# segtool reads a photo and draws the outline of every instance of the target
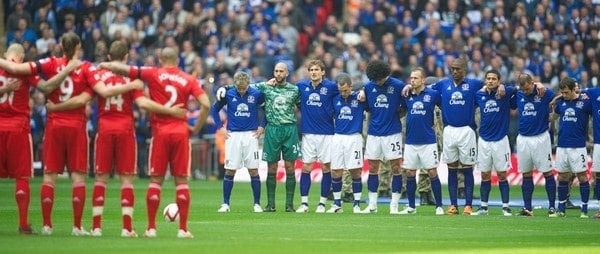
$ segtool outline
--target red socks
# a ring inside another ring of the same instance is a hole
[[[92,229],[101,228],[101,223],[104,205],[105,199],[106,182],[97,181],[96,183],[95,181],[92,197],[92,206],[93,206],[92,210],[93,222]]]
[[[160,204],[161,186],[161,185],[157,183],[151,182],[148,187],[146,198],[148,220],[148,224],[147,229],[156,229],[156,224],[155,220],[158,208]]]
[[[134,196],[134,192],[133,185],[131,184],[124,184],[121,188],[121,203],[122,211],[123,229],[127,229],[128,231],[132,231],[132,219],[134,203],[135,203]]]
[[[30,200],[30,190],[29,183],[28,179],[16,179],[15,184],[15,199],[17,204],[19,217],[19,223],[20,227],[26,228],[28,225],[28,211]]]
[[[180,184],[176,186],[176,202],[178,206],[179,210],[179,214],[180,218],[179,222],[181,231],[182,230],[187,231],[187,222],[189,211],[190,201],[190,197],[189,188],[188,184]]]
[[[51,183],[46,182],[42,184],[40,193],[41,207],[43,219],[43,225],[46,226],[52,227],[51,216],[54,199],[54,185]]]
[[[79,228],[81,228],[81,224],[84,207],[85,203],[86,191],[85,186],[85,182],[76,182],[78,183],[73,183],[72,188],[72,202],[74,223],[74,227]]]

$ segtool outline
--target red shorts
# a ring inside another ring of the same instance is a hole
[[[43,142],[44,173],[56,173],[60,174],[64,172],[65,164],[70,172],[78,172],[87,173],[88,163],[88,135],[85,127],[85,123],[78,127],[68,126],[57,126],[49,123],[45,130]]]
[[[136,173],[137,157],[137,149],[134,130],[128,130],[121,132],[114,132],[108,133],[100,131],[96,136],[95,143],[95,174],[110,173],[114,165],[116,174],[127,175],[131,175]]]
[[[164,176],[168,165],[170,166],[171,175],[176,176],[190,176],[190,157],[191,147],[188,133],[170,133],[162,134],[154,132],[151,141],[149,159],[150,157],[149,174],[151,176]]]
[[[29,178],[33,176],[32,158],[32,142],[30,132],[12,132],[2,131],[0,134],[0,178]]]

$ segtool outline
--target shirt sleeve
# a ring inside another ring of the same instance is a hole
[[[218,101],[211,107],[210,114],[213,118],[217,129],[222,127],[222,121],[221,121],[219,113],[221,109],[225,106],[227,102],[226,98],[225,98],[222,100]]]
[[[136,98],[144,97],[144,92],[141,90],[136,89],[131,91],[130,92],[134,100],[138,99]]]
[[[55,64],[55,58],[51,57],[47,57],[49,58],[46,58],[30,62],[29,61],[30,72],[31,70],[31,75],[36,75],[40,76],[41,75],[46,76],[49,71],[49,70],[54,69],[53,68]]]

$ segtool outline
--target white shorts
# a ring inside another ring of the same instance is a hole
[[[402,133],[399,133],[386,136],[376,136],[368,135],[367,138],[365,152],[365,156],[368,160],[372,160],[387,161],[402,158],[403,154],[402,147]]]
[[[312,163],[318,160],[322,163],[331,163],[331,153],[330,149],[333,135],[304,134],[302,138],[301,150],[302,154],[302,163]]]
[[[587,151],[585,147],[577,148],[569,148],[557,147],[556,152],[556,160],[555,164],[558,172],[563,173],[569,172],[576,173],[585,172],[587,169]]]
[[[420,145],[406,144],[404,150],[404,155],[403,168],[412,170],[421,169],[427,169],[437,168],[439,164],[439,157],[438,148],[436,143],[432,144],[424,144]]]
[[[228,132],[228,137],[225,142],[225,162],[224,169],[236,170],[245,167],[249,169],[256,169],[259,165],[259,152],[258,139],[254,137],[254,131],[239,131],[235,132]]]
[[[332,147],[334,148],[331,152],[331,169],[343,169],[347,170],[351,169],[362,168],[364,159],[363,156],[363,145],[364,143],[362,135],[359,133],[347,135],[343,134],[335,134],[332,139]]]
[[[478,149],[477,166],[477,170],[484,172],[489,172],[493,170],[497,172],[505,172],[511,168],[510,158],[510,149],[508,137],[506,136],[500,140],[496,141],[485,141],[480,137],[478,140]]]
[[[525,173],[532,172],[535,167],[540,172],[547,172],[551,171],[552,167],[551,147],[550,136],[548,132],[545,132],[535,136],[528,136],[518,135],[516,140],[517,144],[517,149],[518,169],[520,173]]]
[[[464,165],[473,165],[476,163],[477,155],[476,135],[474,130],[468,126],[461,127],[445,126],[443,132],[443,160],[448,164],[459,161]]]
[[[592,170],[593,172],[597,172],[600,173],[600,144],[594,144],[593,153],[593,157],[592,166],[593,164]]]

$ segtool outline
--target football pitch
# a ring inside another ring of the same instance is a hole
[[[277,212],[257,214],[252,212],[252,201],[249,183],[235,183],[231,201],[231,213],[221,214],[216,212],[222,201],[221,181],[190,181],[192,201],[189,229],[194,235],[194,239],[176,239],[177,223],[166,223],[162,217],[162,207],[174,201],[174,187],[172,181],[167,181],[163,186],[161,206],[157,220],[158,237],[151,239],[142,237],[146,224],[145,193],[148,179],[138,179],[135,186],[136,202],[134,217],[134,228],[141,237],[133,239],[120,238],[121,223],[118,180],[113,178],[107,186],[107,194],[104,212],[103,237],[76,237],[69,235],[72,227],[71,186],[69,179],[59,179],[56,188],[56,199],[53,211],[53,236],[20,236],[17,232],[17,218],[13,181],[2,179],[0,183],[0,253],[145,253],[370,253],[531,253],[600,253],[600,220],[590,219],[579,219],[579,210],[567,210],[566,218],[548,218],[545,210],[535,210],[535,217],[501,216],[500,207],[490,207],[490,216],[434,216],[434,206],[418,207],[418,213],[413,215],[389,215],[389,205],[379,203],[379,214],[352,214],[351,204],[343,204],[344,214],[314,214],[314,208],[318,201],[319,183],[313,183],[310,196],[311,212],[304,214],[284,213],[285,184],[277,185]],[[31,180],[30,223],[38,233],[41,227],[41,216],[39,194],[41,177]],[[91,198],[93,182],[88,180],[86,206],[83,221],[84,228],[88,230],[91,226]],[[520,187],[512,187],[511,192],[512,199],[520,199]],[[534,197],[545,198],[543,187],[537,187]],[[263,182],[262,198],[263,206],[266,202],[266,190]],[[579,201],[578,190],[573,189],[574,201]],[[497,187],[493,187],[491,194],[497,198]],[[298,190],[295,199],[295,205],[299,206]],[[520,207],[512,207],[514,214]],[[445,186],[443,194],[447,198],[447,191]],[[590,210],[591,216],[596,210]]]

